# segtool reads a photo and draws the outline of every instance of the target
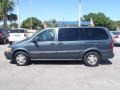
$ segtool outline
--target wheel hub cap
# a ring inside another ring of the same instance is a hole
[[[20,54],[18,55],[17,55],[16,59],[17,63],[21,64],[25,63],[26,59],[25,55],[21,54]]]
[[[92,65],[96,64],[97,60],[97,57],[94,55],[89,55],[87,59],[88,63]]]

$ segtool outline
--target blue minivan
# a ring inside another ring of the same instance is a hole
[[[83,60],[84,64],[88,66],[98,66],[100,61],[104,59],[109,59],[113,57],[114,56],[113,51],[113,41],[111,36],[109,32],[106,28],[102,27],[60,27],[56,28],[49,28],[41,31],[35,34],[31,37],[19,42],[13,44],[9,46],[8,47],[5,51],[5,55],[7,59],[9,59],[13,61],[18,65],[21,66],[28,65],[30,61],[35,60]]]

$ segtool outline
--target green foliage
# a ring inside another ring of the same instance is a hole
[[[85,15],[83,16],[86,21],[88,21],[92,18],[94,22],[95,26],[101,26],[109,28],[111,30],[116,30],[117,27],[120,27],[120,21],[116,21],[110,20],[111,19],[104,14],[100,12],[98,13],[90,13],[87,15]]]
[[[11,0],[0,0],[0,21],[3,21],[4,25],[4,28],[7,28],[7,25],[8,15],[9,17],[8,13],[11,13],[13,11],[14,7],[14,2]]]
[[[27,18],[27,19],[23,21],[22,26],[23,28],[27,28],[31,29],[32,26],[32,29],[37,29],[37,27],[41,27],[41,21],[38,19],[34,17],[30,17],[32,18]],[[32,23],[31,24],[31,22],[32,22]]]
[[[19,27],[18,26],[18,24],[16,23],[11,23],[9,26],[10,29],[15,28]]]
[[[94,13],[88,13],[90,14],[86,15],[83,16],[85,20],[89,21],[91,18],[93,19],[95,26],[99,26],[108,27],[109,23],[110,25],[110,21],[109,17],[107,17],[102,13],[96,13],[98,14]]]
[[[56,20],[54,19],[52,19],[48,21],[43,22],[46,23],[48,27],[57,27],[58,26]]]
[[[18,19],[17,15],[15,14],[11,14],[7,15],[7,18],[10,22],[15,21]]]

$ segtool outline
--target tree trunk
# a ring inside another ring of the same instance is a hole
[[[6,14],[3,18],[3,28],[6,29],[7,29],[7,18]]]

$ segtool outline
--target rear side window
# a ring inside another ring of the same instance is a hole
[[[83,40],[83,38],[82,29],[78,28],[61,28],[59,31],[58,40],[61,41],[72,41]]]
[[[20,33],[25,33],[25,30],[19,30]]]
[[[109,38],[108,34],[107,33],[104,29],[100,28],[85,28],[84,30],[85,36],[85,40],[105,40]]]
[[[25,30],[21,30],[20,29],[16,30],[11,30],[10,33],[25,33]]]

